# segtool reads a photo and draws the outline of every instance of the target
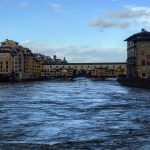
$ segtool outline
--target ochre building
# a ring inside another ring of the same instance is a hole
[[[150,78],[150,32],[149,32],[144,29],[142,29],[140,33],[137,33],[131,36],[124,41],[127,41],[127,76],[131,77],[146,78]]]

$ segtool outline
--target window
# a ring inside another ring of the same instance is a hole
[[[142,60],[141,63],[144,67],[145,65],[145,60]]]
[[[146,45],[143,43],[142,46],[143,47]]]
[[[146,63],[149,67],[150,65],[150,61],[148,59]]]
[[[146,62],[149,67],[150,64],[150,55],[146,55]]]
[[[141,55],[144,55],[145,53],[145,51],[143,49],[141,52]]]
[[[147,75],[144,73],[142,73],[142,77],[145,77]]]
[[[3,68],[3,62],[1,62],[0,65],[1,71]]]

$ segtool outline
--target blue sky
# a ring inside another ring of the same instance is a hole
[[[150,5],[149,0],[78,0],[0,0],[0,41],[4,41],[6,38],[14,40],[18,42],[24,46],[31,48],[35,52],[39,52],[51,56],[55,54],[60,58],[66,57],[69,62],[122,62],[126,61],[126,44],[123,40],[134,33],[140,32],[141,28],[145,28],[145,29],[150,31]]]

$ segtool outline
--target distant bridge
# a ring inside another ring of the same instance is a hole
[[[56,70],[63,68],[67,69],[71,69],[75,70],[76,74],[77,75],[81,76],[85,76],[89,73],[88,72],[94,69],[99,68],[104,69],[104,67],[107,71],[107,77],[114,78],[119,76],[120,75],[126,74],[126,63],[124,62],[117,62],[113,63],[73,63],[59,64],[55,63],[51,64],[43,64],[42,66],[42,70],[43,76],[48,76],[51,71]]]

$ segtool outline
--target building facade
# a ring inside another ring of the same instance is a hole
[[[64,57],[64,60],[60,59],[57,58],[55,54],[52,60],[49,56],[47,56],[43,55],[38,53],[39,54],[34,53],[28,48],[22,47],[24,46],[19,45],[19,43],[12,40],[10,40],[6,39],[5,41],[1,42],[0,51],[0,76],[3,81],[3,78],[1,77],[5,77],[16,81],[29,80],[38,79],[41,77],[42,69],[43,64],[49,64],[47,63],[56,64],[62,64],[67,63],[67,62]]]
[[[51,75],[51,73],[55,71],[55,70],[66,69],[71,69],[75,70],[76,74],[79,74],[83,72],[87,72],[86,73],[91,71],[97,68],[100,69],[107,69],[108,73],[108,76],[112,77],[113,75],[113,77],[125,74],[126,72],[126,63],[121,63],[121,62],[119,63],[75,63],[59,64],[43,64],[42,67],[42,76],[47,76],[47,77]]]
[[[6,41],[2,42],[1,41],[0,52],[0,76],[9,77],[13,80],[17,81],[28,80],[38,79],[44,76],[48,77],[51,76],[60,76],[61,74],[65,74],[69,72],[71,72],[69,73],[75,72],[76,75],[83,74],[83,75],[88,73],[95,69],[106,70],[109,76],[118,77],[116,76],[122,75],[126,73],[126,63],[68,63],[66,59],[58,59],[55,54],[52,58],[48,56],[45,56],[41,54],[32,53],[32,51],[28,48],[22,47],[24,46],[19,45],[19,43],[11,40],[6,39]]]
[[[11,76],[12,66],[12,60],[11,53],[9,52],[4,52],[6,53],[1,52],[0,55],[0,75],[3,76]]]
[[[125,41],[127,41],[127,76],[131,77],[146,78],[150,78],[150,32],[146,31],[147,30],[142,29],[140,33],[135,34],[126,39]]]
[[[36,57],[40,57],[40,54],[39,56],[35,55],[27,48],[25,48],[19,45],[19,43],[11,40],[6,39],[6,41],[2,42],[1,41],[0,52],[0,76],[9,77],[13,80],[18,81],[26,80],[30,79],[34,77],[39,77],[39,74],[41,74],[41,71],[37,76],[37,71],[39,72],[39,70],[37,70],[37,66],[42,70],[42,66],[38,66],[39,64],[36,58]],[[43,60],[43,62],[41,64],[45,62]]]

